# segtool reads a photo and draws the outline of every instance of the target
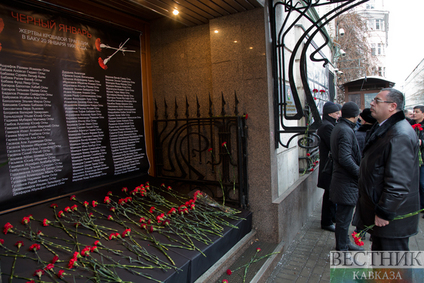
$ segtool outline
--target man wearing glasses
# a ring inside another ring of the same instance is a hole
[[[365,226],[376,225],[369,231],[372,236],[372,251],[409,251],[409,237],[417,234],[419,217],[416,215],[398,220],[392,221],[395,217],[418,211],[419,207],[419,187],[418,142],[417,136],[411,126],[407,121],[403,112],[404,102],[404,95],[396,89],[386,88],[380,91],[370,104],[371,115],[378,121],[368,134],[363,153],[363,158],[361,162],[359,176],[359,193],[358,208],[361,220]]]

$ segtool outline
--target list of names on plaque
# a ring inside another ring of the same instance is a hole
[[[115,169],[114,174],[116,175],[139,170],[140,161],[145,155],[142,148],[140,146],[143,135],[139,133],[135,125],[141,118],[136,112],[136,107],[137,102],[134,98],[134,93],[133,86],[135,82],[128,78],[112,76],[105,76],[108,111],[108,121],[110,137],[111,150]]]
[[[56,186],[64,184],[67,178],[58,178],[58,173],[63,170],[63,162],[54,155],[54,151],[62,146],[55,143],[51,138],[52,129],[59,126],[51,115],[51,99],[52,95],[47,87],[43,85],[50,70],[42,68],[25,67],[17,65],[0,65],[1,71],[1,89],[3,105],[4,124],[9,170],[13,196]]]
[[[105,138],[104,132],[98,122],[104,118],[101,112],[103,106],[98,100],[102,98],[99,93],[99,89],[101,85],[99,81],[80,72],[62,71],[64,104],[71,156],[73,173],[72,177],[72,181],[77,181],[89,179],[106,175],[106,171],[109,167],[106,162],[106,145],[102,144]]]

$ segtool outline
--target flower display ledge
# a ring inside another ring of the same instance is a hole
[[[30,246],[36,242],[25,236],[22,231],[28,230],[28,225],[34,231],[40,231],[46,236],[40,236],[44,239],[60,245],[70,247],[74,250],[70,252],[53,249],[59,258],[50,271],[50,277],[45,273],[41,279],[45,282],[90,282],[107,282],[95,277],[92,270],[86,270],[81,266],[67,270],[68,263],[72,258],[72,252],[81,251],[88,246],[93,247],[96,240],[100,240],[101,244],[99,248],[100,252],[111,257],[118,265],[139,266],[133,270],[113,267],[109,268],[124,282],[193,282],[198,278],[252,230],[252,213],[248,211],[242,211],[237,215],[241,219],[226,219],[234,227],[224,226],[221,235],[209,235],[210,244],[206,244],[191,238],[196,250],[192,250],[180,247],[176,247],[177,243],[157,231],[151,233],[139,226],[131,226],[131,237],[135,239],[139,246],[143,248],[148,255],[156,258],[171,268],[163,269],[138,269],[143,265],[133,261],[137,260],[137,255],[129,251],[124,245],[124,240],[129,241],[129,236],[123,239],[96,239],[93,232],[83,227],[77,230],[84,234],[69,233],[75,229],[61,229],[52,225],[43,226],[43,219],[55,220],[56,216],[51,206],[53,202],[57,204],[57,212],[77,204],[79,210],[83,210],[84,206],[80,202],[88,201],[91,209],[94,200],[99,203],[95,205],[95,210],[105,215],[110,214],[109,207],[102,201],[110,191],[113,196],[128,197],[122,190],[123,185],[131,190],[143,183],[149,182],[153,186],[161,187],[161,180],[147,176],[143,178],[139,178],[86,191],[75,194],[75,200],[71,200],[69,196],[64,196],[55,200],[27,207],[0,215],[0,224],[4,226],[7,222],[14,226],[14,232],[4,233],[0,238],[4,240],[3,245],[11,250],[16,251],[15,242],[20,241],[24,242],[19,253],[23,257],[15,257],[3,249],[0,252],[2,279],[8,283],[14,262],[14,282],[26,282],[30,279],[40,282],[34,274],[36,270],[44,269],[55,255],[42,245],[36,253],[43,262],[37,262],[34,252],[29,250]],[[121,233],[126,229],[115,222],[99,217],[96,224]],[[105,266],[109,262],[99,256],[96,252],[92,252],[92,256],[100,262],[104,260]],[[64,271],[66,281],[63,281],[56,276],[60,269]],[[75,236],[77,245],[62,241],[72,239],[69,234]],[[148,235],[149,239],[141,239],[137,233],[142,233]],[[22,223],[31,214],[33,219],[27,224]],[[112,250],[123,251],[122,255],[112,254]],[[133,274],[131,270],[143,273],[145,276]],[[170,259],[175,263],[173,268]],[[64,217],[70,212],[64,212]],[[145,265],[151,264],[148,260]],[[163,231],[168,228],[164,226]]]

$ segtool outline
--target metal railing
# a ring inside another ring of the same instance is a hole
[[[211,196],[222,203],[229,203],[244,208],[248,205],[246,141],[247,128],[246,123],[247,115],[238,115],[238,97],[234,93],[234,113],[230,116],[226,115],[224,95],[222,94],[221,116],[214,116],[212,101],[209,95],[209,108],[208,117],[200,117],[200,106],[197,98],[196,117],[190,117],[189,104],[186,99],[184,118],[179,118],[178,103],[175,100],[173,118],[168,112],[168,102],[164,101],[164,106],[160,115],[164,118],[159,120],[159,110],[155,101],[154,139],[155,151],[155,171],[157,177],[176,181],[196,186],[202,186],[202,189],[206,189]]]

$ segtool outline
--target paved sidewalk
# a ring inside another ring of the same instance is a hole
[[[334,233],[321,229],[320,223],[321,207],[321,202],[315,209],[313,213],[292,242],[284,252],[281,259],[267,281],[267,283],[297,283],[306,282],[310,283],[321,282],[330,282],[330,259],[329,252],[335,249],[335,240]],[[410,238],[410,251],[424,250],[424,220],[420,214],[419,233],[415,236]],[[371,250],[371,244],[368,234],[364,246],[365,250]],[[350,235],[354,229],[351,225]]]

